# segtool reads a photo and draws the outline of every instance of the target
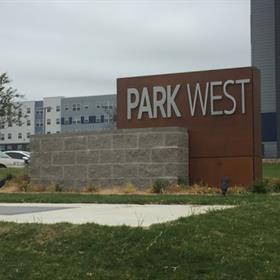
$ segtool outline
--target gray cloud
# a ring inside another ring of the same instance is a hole
[[[115,82],[116,78],[124,76],[145,75],[161,73],[169,73],[219,68],[245,66],[250,65],[250,0],[184,1],[14,1],[0,1],[1,16],[0,21],[1,40],[0,47],[0,72],[7,71],[13,80],[13,85],[26,95],[26,99],[40,99],[44,96],[54,96],[59,95],[72,96],[116,93]]]

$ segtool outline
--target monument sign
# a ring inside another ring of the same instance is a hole
[[[222,177],[228,177],[230,185],[239,184],[247,184],[261,177],[262,170],[261,161],[260,94],[260,73],[255,67],[242,68],[171,74],[123,78],[117,79],[117,128],[139,128],[177,126],[189,128],[189,174],[191,183],[207,183],[211,185],[219,186]]]

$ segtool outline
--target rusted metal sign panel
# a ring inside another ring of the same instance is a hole
[[[262,172],[261,155],[260,100],[260,75],[258,69],[251,67],[241,68],[159,75],[123,78],[117,79],[117,128],[134,128],[176,126],[187,127],[189,131],[189,171],[191,183],[203,182],[212,185],[218,186],[222,177],[228,177],[231,185],[238,184],[246,185],[260,177]]]

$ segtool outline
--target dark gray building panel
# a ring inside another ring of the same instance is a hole
[[[260,69],[261,73],[261,108],[263,113],[276,111],[276,98],[275,93],[276,89],[275,78],[275,31],[274,33],[275,20],[274,16],[275,6],[274,0],[251,0],[251,32],[252,54],[252,65]]]
[[[35,101],[35,117],[34,115],[35,121],[35,134],[43,134],[44,130],[43,110],[43,101]]]
[[[262,121],[262,138],[264,146],[264,157],[279,157],[280,155],[280,102],[280,92],[279,77],[280,73],[279,42],[280,30],[279,26],[280,0],[251,0],[251,32],[252,54],[252,65],[260,69],[261,73],[261,99]]]
[[[277,137],[278,141],[277,145],[278,151],[278,156],[280,156],[280,1],[275,0],[275,39],[276,41],[275,48],[276,68],[275,66],[276,72],[275,70],[276,76],[276,103],[277,107],[276,111],[277,115]]]

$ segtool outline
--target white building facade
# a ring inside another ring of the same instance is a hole
[[[43,99],[43,109],[42,107],[43,115],[43,125],[44,129],[43,134],[47,134],[60,133],[61,131],[61,100],[64,98],[60,96],[61,97],[48,97]]]
[[[20,125],[15,124],[9,125],[7,124],[0,129],[0,150],[4,151],[9,150],[29,150],[30,136],[37,134],[49,134],[75,132],[90,131],[108,129],[114,128],[116,123],[115,117],[116,109],[116,95],[104,95],[100,96],[90,96],[65,98],[61,96],[55,97],[47,97],[40,101],[23,101],[21,107],[22,121]]]
[[[35,134],[35,101],[24,101],[18,112],[21,116],[19,124],[10,123],[12,124],[7,123],[0,128],[0,150],[29,150],[30,136]]]

